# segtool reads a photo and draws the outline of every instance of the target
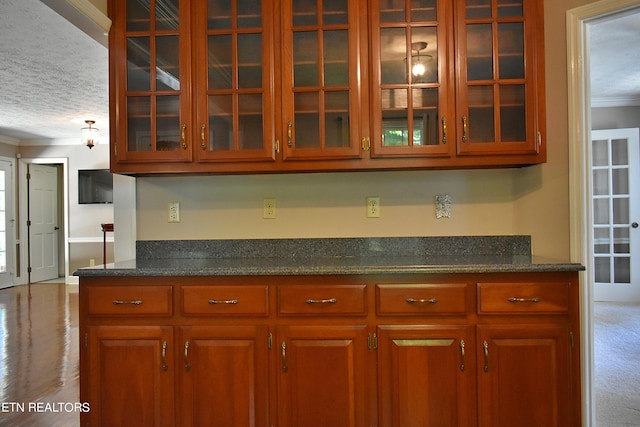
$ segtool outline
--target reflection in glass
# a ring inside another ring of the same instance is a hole
[[[437,4],[436,0],[413,0],[411,3],[410,15],[411,13],[410,22],[429,21],[437,21]]]
[[[525,77],[524,66],[524,23],[500,23],[498,26],[498,44],[499,76],[500,79],[521,79]]]
[[[179,26],[179,0],[156,0],[155,3],[156,27],[157,30],[176,30]]]
[[[295,139],[295,146],[298,148],[320,148],[320,141],[319,137],[320,133],[319,96],[317,92],[306,93],[305,91],[294,95],[295,127],[294,131]]]
[[[414,134],[414,145],[438,145],[440,142],[439,136],[438,115],[438,92],[437,88],[426,88],[424,89],[413,89],[412,94],[414,122],[413,124]],[[415,138],[417,129],[420,133],[419,138]]]
[[[261,0],[237,0],[238,17],[237,24],[239,28],[258,28],[262,26]]]
[[[468,102],[469,106],[468,111],[467,126],[468,140],[471,142],[489,142],[495,140],[494,107],[494,97],[493,86],[470,86],[468,89]]]
[[[594,224],[609,224],[609,198],[599,198],[593,200],[594,220]]]
[[[315,86],[319,86],[318,63],[318,36],[316,32],[296,32],[294,35],[294,84],[296,87]]]
[[[493,79],[493,53],[492,24],[473,24],[467,26],[467,78],[469,81],[478,80],[488,80]]]
[[[208,4],[207,8],[208,14],[208,29],[230,29],[232,26],[232,20],[231,9],[232,3],[228,0],[208,0]]]
[[[349,83],[349,66],[348,49],[344,48],[348,45],[348,33],[346,29],[339,31],[324,31],[324,86],[347,86]]]
[[[609,283],[611,278],[610,269],[610,259],[607,257],[594,257],[594,265],[595,281],[602,283]]]
[[[179,57],[179,40],[178,36],[162,36],[156,38],[156,90],[180,90]]]
[[[612,165],[629,165],[628,154],[628,150],[627,139],[611,139],[611,143]]]
[[[407,83],[408,70],[406,38],[406,29],[402,28],[383,28],[380,33],[381,35],[380,51],[381,63],[381,84],[400,84]]]
[[[594,169],[593,172],[593,195],[605,195],[609,194],[608,170],[602,169]]]
[[[609,166],[609,155],[608,140],[594,140],[592,143],[592,162],[593,166]]]
[[[631,283],[630,276],[630,257],[614,257],[614,283]]]
[[[630,232],[628,227],[616,227],[613,229],[614,237],[614,253],[619,254],[630,254]]]
[[[498,17],[516,17],[523,16],[523,0],[498,0]]]
[[[127,90],[132,91],[137,91],[150,90],[151,81],[150,76],[150,65],[151,61],[150,54],[150,37],[129,37],[127,40]]]
[[[611,252],[610,248],[611,240],[610,235],[610,231],[609,227],[595,227],[593,231],[594,231],[594,253],[601,254],[608,254]]]
[[[255,149],[259,149],[263,147],[263,126],[262,103],[262,94],[242,94],[238,96],[239,113],[238,124],[238,144],[240,150]]]
[[[226,150],[233,150],[233,100],[232,95],[214,95],[208,97],[209,101],[209,150],[215,151]]]
[[[325,92],[325,139],[327,147],[348,147],[350,142],[349,131],[349,91],[338,91],[334,92]]]
[[[317,0],[311,0],[301,1],[292,1],[293,11],[293,25],[295,26],[318,25],[318,9]]]
[[[629,185],[629,169],[625,168],[623,169],[612,169],[612,194],[619,195],[628,195],[630,190]]]
[[[126,31],[130,32],[133,31],[148,31],[150,28],[150,19],[149,0],[130,0],[126,2],[126,14],[127,18],[126,27]]]
[[[525,85],[500,85],[500,121],[501,141],[522,142],[526,141],[526,118],[525,95]]]
[[[412,83],[438,83],[437,42],[437,27],[417,27],[412,29],[411,42],[411,69]]]
[[[629,198],[625,197],[626,198],[613,198],[613,219],[614,224],[630,224],[630,207]]]
[[[466,19],[488,18],[492,16],[491,4],[491,0],[467,0],[466,5]]]
[[[262,34],[240,34],[238,37],[238,87],[242,89],[251,88],[258,88],[262,87]]]
[[[128,151],[149,151],[152,149],[151,140],[151,121],[150,117],[151,111],[151,101],[149,96],[134,97],[130,96],[127,99],[127,131]]]
[[[232,43],[232,39],[231,35],[215,35],[208,38],[208,90],[219,89],[231,89],[233,86]]]
[[[174,151],[180,149],[181,132],[180,123],[180,100],[179,96],[158,96],[156,99],[156,151]]]
[[[388,0],[386,1],[380,1],[380,21],[384,23],[395,22],[403,22],[407,20],[406,11],[405,5],[406,5],[405,0]]]
[[[346,25],[348,22],[348,2],[344,0],[323,0],[323,25]]]

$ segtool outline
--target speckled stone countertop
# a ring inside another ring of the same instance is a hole
[[[462,273],[517,272],[546,272],[579,271],[585,269],[582,265],[562,261],[539,258],[531,255],[530,236],[457,236],[449,237],[365,238],[217,240],[137,241],[137,259],[80,269],[73,274],[80,276],[198,276],[251,275],[313,275],[348,274]]]

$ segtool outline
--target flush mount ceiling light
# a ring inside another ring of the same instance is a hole
[[[91,126],[96,122],[93,120],[85,120],[85,123],[89,126],[81,128],[82,136],[82,143],[91,149],[98,143],[99,133],[99,129]]]

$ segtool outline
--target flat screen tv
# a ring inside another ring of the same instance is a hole
[[[101,169],[97,170],[78,170],[78,204],[102,204],[113,203],[113,176],[107,169]]]

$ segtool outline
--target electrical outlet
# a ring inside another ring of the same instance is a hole
[[[367,197],[366,200],[366,207],[367,217],[370,218],[379,218],[380,216],[380,198],[378,197]]]
[[[168,222],[171,223],[176,223],[180,222],[180,209],[179,202],[169,202],[168,205]]]
[[[263,218],[266,219],[275,219],[276,217],[276,199],[274,198],[267,198],[263,199]]]

